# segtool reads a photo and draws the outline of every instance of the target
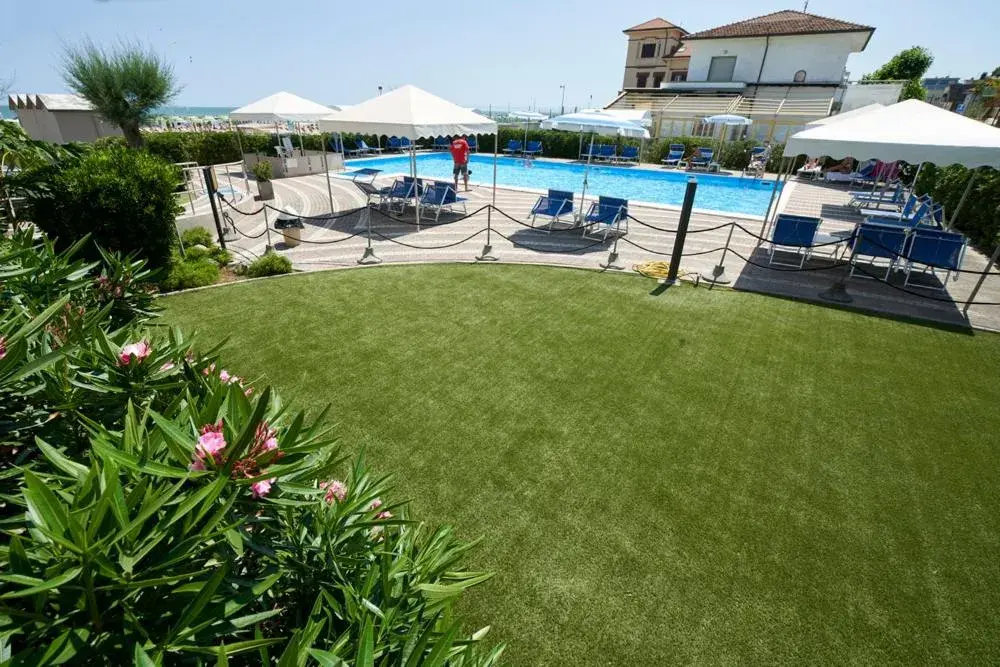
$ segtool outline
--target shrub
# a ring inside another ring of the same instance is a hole
[[[286,257],[273,252],[269,252],[249,264],[246,270],[246,275],[253,278],[274,275],[286,274],[292,272],[292,265],[290,260]]]
[[[270,180],[272,176],[272,167],[269,161],[265,160],[261,160],[256,162],[251,170],[253,174],[258,181],[265,182]]]
[[[208,248],[213,245],[214,239],[210,231],[202,227],[195,227],[185,230],[181,234],[181,241],[185,247],[196,245],[202,245]]]
[[[190,257],[182,258],[176,254],[171,262],[166,276],[160,285],[164,290],[171,291],[205,286],[213,284],[219,279],[219,264],[203,250],[201,255],[196,254]]]
[[[19,233],[0,260],[5,282],[0,321],[0,405],[4,405],[0,466],[5,568],[1,580],[3,655],[12,664],[228,664],[232,656],[241,664],[429,664],[482,667],[495,664],[502,648],[480,648],[487,628],[467,636],[453,613],[460,594],[489,576],[464,570],[460,563],[471,545],[459,541],[448,528],[430,529],[410,519],[405,506],[392,501],[389,480],[371,477],[360,458],[348,467],[324,422],[290,410],[269,387],[253,385],[221,368],[215,351],[200,352],[177,331],[147,330],[143,311],[112,332],[105,308],[88,308],[58,335],[65,307],[94,290],[94,275],[117,275],[115,267],[87,265]],[[39,278],[25,263],[29,249],[47,256]]]
[[[37,194],[29,199],[33,220],[64,248],[89,234],[94,243],[109,250],[135,254],[146,259],[153,268],[167,265],[176,233],[174,225],[178,207],[175,201],[174,191],[179,181],[179,175],[174,167],[146,153],[118,147],[92,151],[77,161],[51,168],[47,192]],[[82,251],[90,257],[98,260],[101,256],[93,244],[88,244]]]

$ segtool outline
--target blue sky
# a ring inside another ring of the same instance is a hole
[[[13,78],[13,92],[64,92],[59,70],[61,46],[89,37],[100,44],[122,37],[144,41],[171,60],[184,87],[175,105],[238,106],[279,90],[287,90],[324,103],[355,103],[376,94],[378,84],[388,89],[409,82],[464,105],[558,108],[563,83],[567,107],[608,102],[620,87],[626,40],[622,29],[660,15],[692,32],[781,9],[802,9],[799,2],[758,0],[669,3],[663,1],[517,0],[458,2],[346,2],[339,0],[109,0],[5,0],[0,25],[0,81]],[[853,55],[847,66],[854,79],[880,65],[899,50],[919,43],[932,49],[936,59],[930,74],[968,77],[1000,65],[1000,43],[995,32],[1000,20],[1000,2],[985,0],[810,0],[809,12],[876,26],[877,30],[865,53]]]

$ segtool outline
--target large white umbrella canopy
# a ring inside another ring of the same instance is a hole
[[[287,92],[279,92],[246,105],[229,113],[229,119],[233,121],[282,122],[286,121],[297,122],[305,122],[316,121],[335,112],[331,108]]]
[[[1000,130],[980,122],[917,100],[909,100],[836,122],[809,128],[793,135],[788,141],[784,150],[785,155],[827,155],[834,158],[879,159],[887,162],[901,160],[914,164],[929,162],[942,166],[956,164],[972,168],[984,166],[1000,168]]]
[[[320,119],[319,125],[322,130],[330,131],[403,137],[413,140],[429,137],[453,135],[492,134],[498,130],[496,122],[469,109],[457,105],[411,85],[404,85],[394,90]]]
[[[549,117],[539,112],[525,111],[516,111],[508,114],[511,118],[528,121],[539,121],[544,120]]]
[[[587,113],[599,113],[609,115],[635,123],[647,128],[651,127],[653,122],[652,112],[648,110],[638,109],[583,109],[582,112]]]
[[[732,114],[720,114],[704,118],[704,122],[708,124],[717,124],[729,126],[747,126],[753,123],[750,118]]]
[[[558,116],[542,121],[539,126],[543,129],[549,129],[580,132],[591,132],[601,135],[614,135],[635,138],[650,138],[648,130],[635,122],[610,114],[594,111],[592,112],[579,112]]]
[[[831,123],[838,122],[874,111],[885,108],[885,106],[879,103],[874,103],[848,111],[825,117],[806,123],[807,126],[812,126],[825,125]]]

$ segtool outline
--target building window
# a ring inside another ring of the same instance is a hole
[[[711,59],[707,81],[711,82],[728,82],[732,81],[736,63],[736,56],[718,56]]]
[[[670,79],[673,82],[683,82],[687,80],[687,71],[678,71],[676,72],[672,72]]]
[[[639,88],[646,88],[647,84],[649,73],[643,72],[645,73],[637,73],[636,78],[636,86]]]
[[[806,70],[798,70],[794,75],[794,82],[801,83],[805,82],[806,78]]]
[[[665,74],[664,72],[655,72],[653,75],[653,88],[660,88],[661,85],[664,78]]]
[[[644,59],[654,58],[656,54],[656,43],[643,43],[641,47],[640,57]]]

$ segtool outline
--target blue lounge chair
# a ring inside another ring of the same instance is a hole
[[[769,242],[770,248],[769,264],[776,264],[801,268],[811,256],[815,246],[828,244],[844,240],[840,238],[818,232],[822,219],[815,217],[786,214],[779,214],[776,219],[771,238]],[[776,251],[784,251],[793,252],[801,260],[797,263],[778,262],[774,260]],[[836,245],[828,246],[835,249]]]
[[[402,150],[408,151],[411,147],[411,141],[406,137],[402,137],[400,140],[400,146]]]
[[[661,161],[666,167],[677,167],[679,163],[683,158],[686,149],[684,144],[670,144],[668,154]]]
[[[470,152],[478,152],[478,144],[477,139],[475,135],[472,135],[467,138],[467,142],[469,147]]]
[[[368,153],[368,150],[362,148],[358,140],[353,141],[354,147],[355,148],[346,150],[346,154],[357,155],[364,155]]]
[[[453,211],[456,206],[461,205],[464,213],[467,213],[466,203],[468,199],[458,196],[451,182],[435,181],[424,192],[420,200],[420,205],[425,208],[435,211],[435,222],[438,221],[442,210],[447,209]]]
[[[344,146],[342,140],[339,136],[331,137],[328,143],[331,150],[335,153],[339,153],[344,154],[345,152]]]
[[[852,240],[852,248],[849,277],[853,277],[856,268],[859,263],[858,257],[868,257],[867,266],[874,268],[879,268],[875,261],[886,260],[886,271],[881,280],[887,280],[892,270],[901,262],[906,250],[909,233],[904,227],[866,222],[859,225]],[[861,273],[866,277],[878,277]]]
[[[585,144],[580,154],[580,159],[583,160],[591,159],[597,156],[599,148],[596,144],[591,143],[589,144]]]
[[[922,265],[923,269],[919,273],[923,275],[929,272],[936,277],[936,270],[945,270],[945,275],[941,287],[935,289],[946,289],[946,284],[952,272],[960,269],[967,249],[967,238],[960,233],[934,229],[917,228],[913,232],[906,252],[904,270],[906,275],[904,286],[909,284],[914,265]],[[934,288],[930,286],[914,283],[915,286]]]
[[[375,147],[371,147],[367,145],[363,138],[359,137],[356,143],[359,149],[365,153],[381,153],[383,149]]]
[[[597,227],[599,231],[603,226],[603,240],[607,239],[608,234],[614,229],[616,233],[622,233],[622,222],[624,222],[624,231],[623,235],[628,233],[628,201],[624,199],[600,196],[598,201],[593,203],[584,220],[583,235],[587,234],[590,227]]]
[[[447,138],[442,136],[439,136],[434,139],[433,146],[433,150],[446,150],[450,147],[450,143]]]
[[[703,148],[698,148],[688,161],[688,170],[704,169],[708,170],[713,160],[714,154],[714,149],[702,147]]]
[[[599,152],[596,157],[603,161],[614,162],[617,158],[617,149],[615,145],[611,144],[601,144]]]
[[[569,215],[573,213],[573,193],[568,191],[562,191],[549,189],[547,195],[539,198],[529,213],[533,228],[537,216],[541,216],[549,218],[548,228],[550,232],[554,223],[559,222],[561,217],[565,215]]]
[[[385,205],[388,211],[392,212],[394,204],[398,204],[400,214],[404,211],[407,204],[425,192],[422,179],[415,179],[410,176],[405,176],[401,179],[398,179],[390,186],[379,191],[379,196],[378,207]]]
[[[931,202],[925,199],[911,214],[907,215],[902,212],[881,211],[882,215],[869,214],[865,216],[866,222],[871,222],[879,224],[897,226],[909,228],[914,227],[923,223],[930,212]]]
[[[524,156],[530,156],[534,157],[542,154],[543,150],[542,143],[541,141],[528,141],[524,151]]]
[[[852,181],[853,184],[864,185],[876,185],[872,178],[878,163],[876,160],[870,160],[857,171],[854,174]]]
[[[882,205],[899,207],[905,203],[905,190],[902,183],[897,182],[896,187],[876,192],[868,191],[850,191],[851,199],[848,204],[851,206],[880,208]]]
[[[522,153],[523,147],[521,140],[512,140],[514,139],[508,141],[507,147],[502,151],[506,154],[515,155]]]
[[[402,150],[401,143],[398,137],[393,136],[388,139],[385,150],[390,151],[398,151]]]
[[[635,146],[623,146],[621,155],[619,157],[619,162],[628,162],[639,163],[639,147]]]
[[[863,216],[868,217],[899,217],[899,211],[892,211],[882,210],[878,208],[873,208],[865,207],[859,209],[859,213]],[[914,207],[923,200],[911,194],[905,201],[901,210],[903,217],[907,217],[911,215]]]

